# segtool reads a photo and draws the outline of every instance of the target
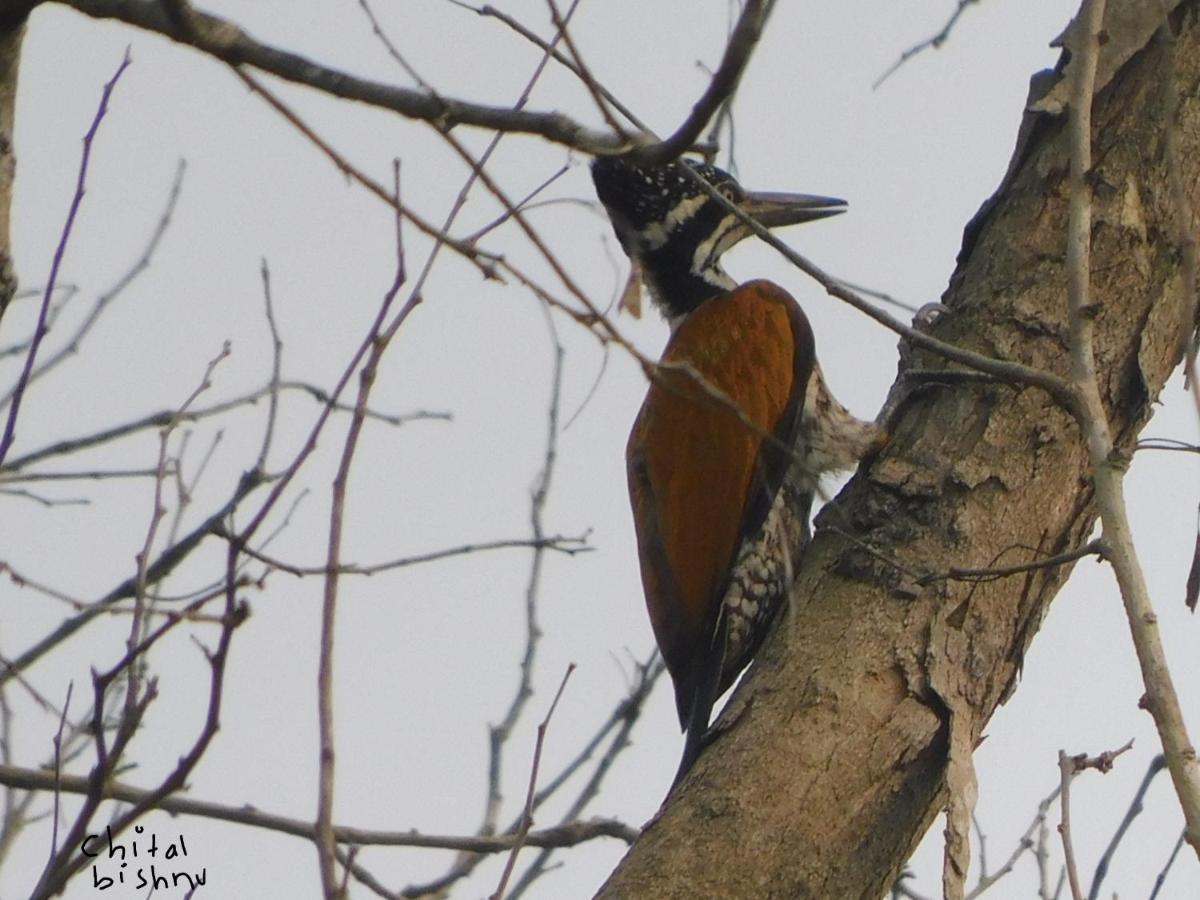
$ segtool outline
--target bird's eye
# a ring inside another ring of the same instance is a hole
[[[731,202],[736,202],[738,199],[738,191],[735,185],[727,183],[718,186],[718,192],[727,200]]]

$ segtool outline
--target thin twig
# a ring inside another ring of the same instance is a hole
[[[616,757],[628,743],[628,735],[639,715],[652,689],[665,670],[661,657],[638,666],[638,677],[627,696],[621,700],[611,714],[576,757],[564,766],[558,775],[548,781],[535,797],[534,806],[535,811],[553,796],[590,758],[609,733],[617,728],[617,733],[597,766],[597,770],[571,807],[575,816],[579,815],[588,801],[593,798],[600,782]],[[460,861],[445,874],[430,882],[409,885],[398,892],[405,897],[424,897],[431,894],[443,893],[452,884],[470,874],[479,861],[478,856],[470,856]],[[514,897],[521,892],[523,884],[539,866],[540,854],[513,890]],[[512,834],[521,824],[518,816],[505,830]],[[561,824],[566,825],[573,821],[565,818]]]
[[[145,584],[149,586],[157,583],[171,573],[208,535],[218,533],[224,521],[250,493],[263,483],[263,476],[255,470],[241,476],[231,497],[222,506],[174,545],[163,550],[145,572]],[[0,685],[18,675],[99,615],[109,610],[115,603],[133,596],[137,588],[137,577],[131,576],[77,614],[59,625],[56,629],[23,653],[15,660],[4,665],[0,675]]]
[[[256,467],[263,471],[267,471],[267,463],[277,419],[281,379],[282,355],[283,345],[278,329],[274,314],[271,291],[270,272],[267,260],[263,257],[260,270],[263,287],[264,311],[272,341],[272,369],[267,391],[268,399],[268,414]]]
[[[389,320],[392,305],[407,277],[403,248],[402,227],[403,219],[398,212],[395,219],[397,253],[395,276],[381,303],[370,333],[370,350],[360,372],[358,393],[333,485],[322,613],[317,695],[320,743],[317,817],[316,824],[318,854],[323,886],[327,900],[340,896],[335,868],[335,839],[332,822],[335,754],[333,730],[333,653],[341,548],[349,474],[363,426],[369,397],[375,382],[379,364],[396,329],[420,302],[420,295],[413,295],[400,311],[392,327],[384,327]],[[400,161],[394,162],[394,193],[396,210],[401,209],[400,192]]]
[[[169,441],[182,416],[201,394],[210,388],[212,375],[217,366],[231,354],[231,344],[226,340],[219,354],[209,362],[199,384],[186,399],[173,420],[161,429],[159,436],[159,448],[152,509],[143,545],[136,557],[137,565],[133,595],[133,611],[126,645],[131,655],[140,643],[144,639],[143,626],[147,601],[147,572],[159,525],[166,512],[162,497],[162,490],[167,471]],[[133,717],[135,705],[139,703],[141,669],[131,656],[130,664],[126,668],[125,715]]]
[[[1156,877],[1153,888],[1148,900],[1156,900],[1161,889],[1184,843],[1186,836],[1186,830],[1180,832],[1180,834],[1163,868]]]
[[[579,65],[556,48],[557,39],[553,43],[545,41],[514,18],[489,4],[477,7],[459,0],[449,0],[452,4],[484,17],[493,17],[542,50],[557,62],[566,67],[582,80],[584,75]],[[647,134],[652,133],[650,128],[614,95],[601,84],[596,81],[595,86],[608,105],[619,112],[640,131]]]
[[[675,159],[691,147],[711,118],[736,91],[743,73],[762,34],[773,6],[772,0],[747,0],[727,43],[722,59],[702,96],[698,99],[688,117],[671,135],[661,142],[637,149],[631,153],[631,159],[641,165],[661,165]]]
[[[1158,437],[1151,437],[1138,440],[1134,448],[1135,452],[1143,450],[1156,450],[1195,453],[1200,453],[1200,446],[1192,443],[1177,439]]]
[[[132,61],[127,47],[122,61],[111,79],[104,85],[100,102],[90,126],[83,138],[83,148],[76,186],[52,261],[35,330],[16,386],[11,395],[11,402],[3,434],[0,438],[0,465],[4,461],[14,440],[17,419],[26,389],[31,379],[39,348],[47,330],[47,318],[58,275],[85,192],[86,180],[92,147],[100,126],[108,110],[109,101],[119,79]]]
[[[882,83],[886,80],[911,58],[929,48],[937,49],[941,47],[949,37],[952,30],[968,6],[979,2],[979,0],[958,0],[958,5],[940,31],[929,38],[909,48],[903,52],[897,61],[878,77],[872,86],[873,90],[878,89]]]
[[[439,135],[447,140],[505,208],[514,211],[513,216],[554,272],[583,307],[581,311],[558,299],[534,279],[500,256],[486,253],[475,246],[454,239],[437,229],[408,209],[402,210],[404,217],[435,239],[435,248],[444,244],[478,267],[486,278],[498,278],[500,272],[510,275],[544,302],[563,312],[585,327],[601,341],[617,343],[645,367],[653,367],[654,362],[639,352],[580,289],[565,271],[560,263],[516,210],[516,206],[498,189],[463,145],[446,132],[439,131]],[[247,73],[237,69],[237,74],[253,90],[261,95],[318,148],[344,173],[390,205],[393,201],[382,186],[355,167],[319,136],[293,111],[263,85]]]
[[[385,187],[354,166],[327,142],[290,107],[253,75],[234,65],[233,71],[247,87],[260,96],[327,157],[342,173],[356,181],[389,205],[393,205],[395,200]],[[402,207],[396,210],[421,231],[435,240],[450,246],[464,258],[475,265],[486,278],[496,277],[494,267],[498,259],[479,248],[456,239],[438,229],[412,210]]]
[[[1097,864],[1088,896],[1088,900],[1097,900],[1101,885],[1109,870],[1113,856],[1133,821],[1143,810],[1144,797],[1154,779],[1166,766],[1165,757],[1158,753],[1152,760],[1117,829]]]
[[[1037,857],[1039,872],[1044,870],[1045,849],[1044,845],[1045,833],[1045,824],[1049,809],[1053,802],[1060,795],[1061,783],[1038,803],[1035,816],[1006,861],[994,872],[990,874],[981,871],[978,882],[967,896],[967,900],[975,900],[1011,872],[1023,854],[1030,851]],[[1035,831],[1040,835],[1036,845],[1033,839]]]
[[[178,410],[166,409],[87,435],[56,442],[11,460],[0,466],[0,471],[5,473],[20,470],[49,458],[68,455],[95,447],[154,428],[162,428],[180,414]],[[179,418],[179,422],[195,422],[220,415],[257,402],[271,393],[273,386],[269,383],[234,398],[187,411]],[[340,402],[324,389],[310,383],[286,380],[277,385],[279,391],[291,391],[306,394],[321,405],[330,406],[336,412],[351,412],[353,407]],[[428,420],[451,420],[450,413],[433,411],[418,411],[406,414],[390,414],[370,409],[368,417],[396,427],[415,421]]]
[[[631,732],[639,717],[643,702],[656,680],[666,670],[662,657],[654,656],[646,663],[638,665],[638,679],[628,701],[613,713],[620,726],[593,772],[559,820],[564,825],[577,819],[590,802],[598,795],[604,781],[617,757],[629,744]],[[518,900],[532,884],[546,869],[555,848],[543,848],[510,891],[509,900]],[[535,799],[534,808],[538,808],[589,757],[594,741],[578,756],[576,761],[565,767],[558,777],[547,784]]]
[[[44,507],[49,508],[64,506],[86,506],[92,502],[87,498],[81,497],[55,498],[47,497],[29,490],[19,489],[0,489],[0,495],[18,498],[32,501]]]
[[[598,82],[586,65],[568,29],[567,21],[560,12],[555,0],[546,0],[556,32],[561,38],[576,64],[575,70],[591,96],[596,107],[607,125],[624,141],[628,140],[628,136],[623,128],[613,115],[599,89]],[[573,0],[567,17],[574,13],[581,0]]]
[[[372,27],[373,32],[383,45],[387,52],[419,87],[436,96],[431,86],[415,69],[400,52],[398,48],[383,30],[379,22],[367,0],[359,0],[359,4]]]
[[[1063,842],[1066,873],[1073,900],[1084,900],[1075,860],[1071,833],[1070,812],[1070,783],[1076,774],[1087,769],[1095,769],[1103,773],[1110,771],[1116,758],[1130,750],[1134,744],[1132,739],[1115,751],[1106,751],[1095,757],[1090,757],[1086,754],[1067,756],[1064,751],[1059,750],[1058,763],[1060,774],[1061,820],[1059,830]]]
[[[57,731],[53,740],[54,756],[54,770],[56,786],[54,793],[50,861],[54,859],[58,851],[58,843],[61,791],[59,787],[62,775],[62,737],[68,714],[74,681],[69,681]]]
[[[446,549],[408,556],[382,563],[368,564],[342,563],[337,570],[339,575],[369,576],[393,570],[476,553],[502,549],[547,549],[570,556],[594,550],[587,544],[588,534],[575,537],[558,535],[533,538],[498,540],[462,545]],[[280,560],[254,548],[243,547],[241,551],[250,557],[289,574],[299,577],[330,574],[327,566],[299,566]],[[232,536],[227,530],[223,535],[228,538]]]
[[[1076,561],[1087,556],[1094,555],[1104,558],[1107,552],[1103,540],[1096,539],[1079,548],[1028,562],[1004,566],[997,566],[982,568],[964,568],[952,567],[944,571],[919,577],[916,582],[923,586],[945,580],[982,581],[993,580],[1011,575],[1057,566]]]
[[[1073,758],[1069,757],[1060,749],[1058,756],[1058,762],[1060,773],[1060,789],[1061,819],[1058,828],[1063,845],[1066,871],[1073,900],[1085,900],[1080,886],[1071,834],[1070,809],[1070,785],[1076,770]]]
[[[873,298],[886,304],[905,311],[912,315],[916,315],[919,311],[919,307],[896,298],[885,292],[848,281],[842,279],[841,283],[848,289],[864,296]]]
[[[525,804],[523,810],[521,824],[517,832],[517,838],[508,856],[498,887],[491,896],[491,900],[502,900],[504,892],[520,851],[525,844],[525,839],[532,827],[534,801],[542,751],[550,721],[571,675],[575,669],[575,664],[570,662],[545,717],[537,727],[533,757],[531,764]]]
[[[74,471],[34,472],[0,476],[0,485],[19,483],[50,481],[76,481],[80,480],[99,481],[137,478],[157,477],[159,473],[157,469],[151,468],[133,469],[90,470]],[[174,474],[174,467],[167,465],[166,474]]]
[[[536,206],[530,203],[536,196],[561,177],[569,170],[570,166],[565,164],[533,189],[515,205],[514,210],[529,210]],[[466,243],[474,243],[479,240],[511,218],[513,212],[506,209],[499,216],[467,236]]]
[[[489,729],[488,742],[487,786],[483,814],[478,833],[489,834],[496,830],[501,800],[500,788],[505,744],[520,718],[532,693],[532,673],[541,631],[537,621],[537,596],[545,547],[540,545],[545,538],[541,519],[555,460],[563,351],[555,333],[552,320],[546,317],[556,352],[545,461],[531,499],[530,514],[534,548],[526,591],[526,637],[515,695],[501,721]],[[486,164],[496,150],[502,135],[497,133],[477,160],[449,135],[443,135],[470,166],[471,172],[452,205],[442,230],[446,231],[454,221],[476,183],[481,180],[527,235],[531,232],[518,208],[498,191],[486,172]],[[524,106],[549,62],[551,52],[562,36],[560,27],[553,42],[547,47],[516,102],[517,106]],[[468,875],[480,861],[478,857],[460,855],[438,881],[447,885]],[[422,289],[441,244],[433,248],[417,280],[414,290]],[[562,27],[569,22],[579,4],[575,1],[561,20]],[[535,242],[560,274],[562,269],[541,243]],[[576,292],[586,306],[588,302],[582,294]]]
[[[535,547],[531,559],[525,595],[525,614],[526,636],[517,689],[503,719],[489,730],[488,794],[483,828],[493,828],[501,800],[500,788],[503,749],[533,693],[532,685],[534,665],[542,633],[537,616],[537,604],[545,549]],[[560,411],[563,355],[564,351],[555,334],[552,322],[547,321],[554,344],[554,361],[543,464],[530,499],[530,526],[535,543],[544,540],[543,514],[549,493],[557,457],[558,418]]]
[[[70,357],[79,354],[84,340],[104,313],[150,266],[152,259],[172,220],[181,192],[187,162],[180,159],[164,207],[138,259],[118,278],[114,284],[98,296],[90,309],[65,343],[34,369],[29,378],[29,385],[35,382]],[[0,406],[8,403],[12,396],[12,392],[0,399]]]
[[[58,319],[79,292],[78,286],[73,284],[57,284],[54,292],[66,294],[61,300],[52,304],[47,317],[47,330],[53,330]],[[8,345],[0,345],[0,359],[16,356],[22,356],[27,353],[33,339],[32,333],[28,338],[19,339]],[[45,287],[21,290],[13,298],[13,302],[42,296]]]
[[[98,758],[88,777],[81,779],[85,800],[57,856],[49,862],[31,896],[39,900],[58,894],[72,876],[87,864],[88,858],[76,851],[132,738],[137,734],[147,709],[157,696],[157,683],[150,679],[135,703],[127,706],[118,720],[111,745],[106,741],[104,714],[106,693],[127,667],[135,665],[151,646],[184,618],[176,617],[169,620],[137,646],[131,648],[115,666],[103,673],[93,673],[94,699],[91,729]],[[227,598],[216,650],[207,653],[210,671],[209,692],[203,726],[188,750],[179,757],[177,765],[154,789],[147,791],[127,810],[114,818],[108,826],[114,836],[119,835],[150,809],[158,807],[164,799],[183,785],[207,749],[217,729],[221,705],[226,661],[233,632],[247,617],[247,608],[237,605],[231,591]],[[192,606],[197,609],[205,600],[198,600]]]

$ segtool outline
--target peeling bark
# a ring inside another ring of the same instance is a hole
[[[883,896],[944,802],[952,708],[956,732],[976,743],[995,709],[1012,692],[1026,650],[1073,563],[980,583],[920,580],[923,574],[1033,561],[1027,546],[1053,556],[1085,543],[1096,519],[1086,450],[1074,420],[1038,389],[963,381],[924,390],[907,402],[888,449],[823,511],[792,594],[791,608],[720,720],[726,728],[600,891],[602,898],[875,898]],[[1174,213],[1163,155],[1160,49],[1153,41],[1117,68],[1094,105],[1092,293],[1101,306],[1095,325],[1101,390],[1119,450],[1130,451],[1179,355],[1181,333],[1190,329],[1179,268]],[[1068,180],[1065,116],[1044,112],[1028,114],[1018,152],[1003,186],[968,229],[962,256],[943,301],[951,310],[932,329],[937,338],[1066,376],[1069,368],[1065,262]],[[1179,153],[1192,209],[1200,208],[1200,24],[1195,0],[1176,9]],[[922,368],[942,368],[940,361],[918,353]]]

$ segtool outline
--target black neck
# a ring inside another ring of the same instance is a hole
[[[696,272],[692,267],[693,253],[679,253],[679,245],[668,244],[642,256],[643,277],[650,289],[653,299],[668,320],[675,320],[691,312],[707,300],[727,292],[732,285],[727,276],[716,266],[705,273]]]

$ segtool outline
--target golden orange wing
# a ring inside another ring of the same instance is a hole
[[[789,443],[812,364],[812,336],[802,312],[786,292],[769,282],[755,281],[705,303],[687,317],[672,336],[633,429],[627,449],[628,475],[647,605],[656,638],[674,680],[681,722],[686,722],[701,656],[708,648],[735,553],[743,537],[759,527],[782,480],[788,457],[764,443],[763,432]],[[715,389],[735,405],[752,427],[708,389]],[[703,387],[690,372],[703,378]]]

